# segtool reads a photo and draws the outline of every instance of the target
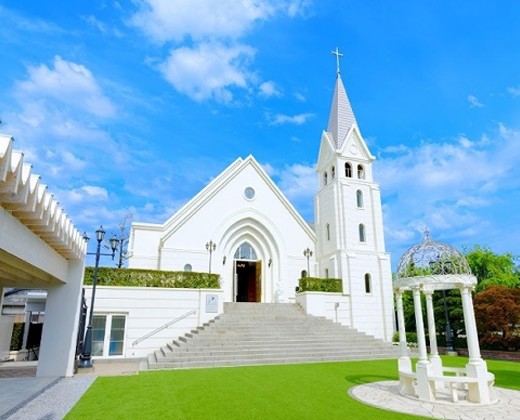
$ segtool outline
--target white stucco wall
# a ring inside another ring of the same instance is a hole
[[[296,294],[296,303],[303,307],[307,314],[317,316],[321,316],[346,326],[351,326],[350,303],[349,296],[339,293],[307,292],[304,292]]]
[[[223,312],[223,291],[216,289],[178,289],[156,288],[116,287],[101,286],[96,288],[96,297],[94,307],[94,314],[109,314],[126,315],[126,325],[124,351],[122,356],[113,356],[113,358],[121,357],[130,358],[142,358],[163,346],[173,339],[177,338],[217,316],[218,314]],[[158,332],[153,336],[134,345],[133,342],[171,321],[192,310],[196,310],[195,314],[190,315],[169,327]],[[207,295],[216,295],[218,299],[218,306],[217,313],[206,312],[206,301]],[[92,286],[85,286],[85,296],[89,307],[90,305]]]
[[[294,299],[294,291],[303,270],[307,270],[307,261],[302,251],[309,246],[314,252],[315,235],[253,158],[249,158],[235,162],[177,213],[161,225],[134,223],[131,231],[129,268],[151,268],[183,271],[186,264],[190,264],[193,272],[209,272],[209,254],[205,247],[206,243],[211,240],[217,245],[211,256],[211,272],[220,274],[225,301],[234,301],[235,283],[233,259],[236,250],[244,242],[251,244],[262,267],[261,302],[290,301]],[[255,198],[247,198],[244,193],[248,186],[255,190]],[[314,267],[314,256],[309,263]]]

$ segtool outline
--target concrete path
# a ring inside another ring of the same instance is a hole
[[[83,395],[98,376],[134,375],[139,373],[139,362],[127,362],[105,363],[97,361],[94,368],[83,371],[73,377],[67,378],[35,377],[37,362],[9,362],[0,364],[0,420],[61,420],[72,408]]]
[[[360,402],[386,410],[439,419],[470,420],[520,420],[520,392],[502,388],[495,388],[498,403],[486,406],[477,406],[469,402],[453,403],[446,402],[434,404],[403,396],[398,391],[398,381],[385,381],[359,385],[350,389],[349,394]]]

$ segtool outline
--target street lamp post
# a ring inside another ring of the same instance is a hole
[[[448,310],[446,293],[444,289],[442,290],[443,298],[443,304],[445,320],[445,328],[446,348],[448,353],[455,352],[454,344],[450,320]],[[429,262],[430,269],[433,275],[448,275],[453,273],[453,264],[451,260],[442,261],[438,255],[436,259]]]
[[[211,240],[207,243],[206,244],[206,250],[210,251],[209,252],[209,274],[211,274],[211,269],[212,253],[216,248],[216,243],[215,243]]]
[[[448,355],[451,352],[455,352],[453,338],[449,316],[447,305],[447,299],[446,295],[445,290],[442,290],[443,294],[443,299],[445,319],[445,323],[446,343]]]
[[[101,226],[96,232],[97,247],[95,253],[87,253],[87,255],[95,255],[95,264],[93,276],[92,290],[91,303],[87,330],[83,344],[82,353],[79,358],[80,359],[78,367],[81,368],[89,368],[93,367],[91,358],[92,348],[92,324],[93,318],[95,297],[99,264],[100,256],[111,256],[113,260],[120,241],[116,237],[110,238],[110,245],[112,252],[111,254],[101,253],[101,244],[105,235],[105,231]],[[83,237],[87,243],[89,238],[85,233]]]
[[[307,258],[307,276],[311,277],[310,276],[310,258],[313,254],[312,250],[308,247],[303,251],[303,255]]]

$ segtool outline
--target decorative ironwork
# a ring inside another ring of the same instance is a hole
[[[406,278],[426,276],[451,275],[471,275],[471,270],[464,255],[451,246],[440,242],[433,241],[428,230],[425,230],[423,242],[413,246],[405,252],[398,265],[397,274],[397,278]]]

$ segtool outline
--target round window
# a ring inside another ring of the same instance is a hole
[[[244,194],[246,198],[251,200],[252,199],[255,197],[255,191],[252,187],[248,187],[244,190]]]

